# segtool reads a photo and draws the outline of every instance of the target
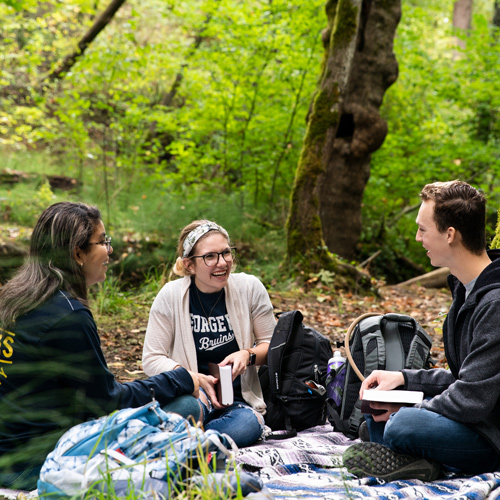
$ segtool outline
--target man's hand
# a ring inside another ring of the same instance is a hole
[[[391,415],[397,412],[402,407],[407,405],[401,404],[392,403],[374,402],[370,402],[370,407],[374,409],[380,410],[384,410],[386,412],[378,415],[374,414],[372,416],[373,420],[377,422],[388,421]]]
[[[401,371],[392,371],[374,370],[363,382],[360,389],[360,398],[363,399],[363,394],[365,389],[391,390],[403,385],[404,385],[404,377]]]

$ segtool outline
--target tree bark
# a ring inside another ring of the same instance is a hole
[[[330,251],[345,257],[352,257],[361,229],[361,205],[363,193],[368,180],[371,154],[382,144],[388,129],[378,112],[385,90],[397,79],[397,63],[392,50],[395,31],[401,15],[400,0],[329,0],[326,6],[328,25],[322,34],[325,53],[323,70],[308,118],[308,126],[292,192],[290,214],[287,224],[288,253],[291,258],[303,255],[315,259],[317,265],[325,267]]]
[[[449,268],[445,267],[444,268],[440,268],[400,283],[395,286],[405,286],[417,284],[426,288],[447,288],[447,278],[450,273]]]
[[[494,4],[493,19],[492,18],[493,25],[499,28],[500,28],[500,0],[495,0]]]
[[[85,34],[78,43],[77,48],[73,53],[65,57],[60,66],[53,71],[46,77],[46,81],[51,82],[62,78],[73,66],[76,62],[78,58],[82,56],[87,48],[99,34],[109,23],[113,18],[116,13],[125,2],[127,0],[112,0],[105,10],[96,20],[90,29]]]
[[[453,13],[453,27],[456,29],[465,31],[465,32],[470,30],[472,25],[472,10],[473,0],[456,0],[454,4]],[[462,38],[456,37],[456,41],[457,45],[463,49],[465,48],[465,42]]]
[[[467,31],[471,29],[472,21],[472,10],[473,0],[456,0],[454,4],[453,13],[453,27]]]
[[[307,259],[312,269],[329,268],[331,259],[324,242],[319,211],[319,181],[330,156],[329,144],[336,135],[339,123],[343,96],[351,71],[361,13],[362,0],[328,0],[326,7],[328,25],[323,34],[323,39],[326,50],[322,74],[310,108],[306,132],[292,191],[290,211],[287,223],[287,239],[288,255],[293,261],[302,258]]]
[[[397,80],[398,66],[393,51],[393,41],[401,13],[400,0],[385,1],[365,0],[362,4],[360,23],[358,27],[356,49],[352,56],[352,71],[343,94],[340,109],[340,123],[337,131],[326,146],[330,152],[325,169],[320,178],[320,213],[325,241],[330,250],[346,258],[352,258],[362,229],[361,210],[363,194],[370,175],[371,154],[381,146],[387,134],[387,124],[380,116],[379,111],[386,89]]]

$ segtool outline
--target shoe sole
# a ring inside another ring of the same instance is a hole
[[[436,479],[439,475],[440,467],[438,463],[434,461],[429,461],[425,459],[397,453],[386,447],[377,443],[358,443],[350,446],[345,452],[343,458],[344,465],[349,472],[359,477],[375,477],[383,480],[389,482],[399,479],[418,479],[424,481],[431,481]]]

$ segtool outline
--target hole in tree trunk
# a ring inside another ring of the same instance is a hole
[[[345,113],[341,115],[338,127],[336,137],[339,138],[352,137],[354,133],[354,127],[355,129],[354,121],[352,113]]]

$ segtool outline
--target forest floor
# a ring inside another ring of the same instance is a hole
[[[432,357],[436,366],[446,366],[442,341],[442,325],[451,301],[451,296],[448,290],[428,289],[413,285],[411,286],[391,286],[379,288],[379,297],[368,297],[345,293],[328,294],[312,291],[307,293],[300,291],[281,293],[270,293],[272,303],[276,312],[298,309],[304,314],[304,323],[318,330],[330,339],[335,350],[337,341],[342,341],[349,326],[359,315],[369,312],[408,314],[420,322],[433,340]],[[102,347],[110,368],[120,381],[129,381],[135,378],[144,378],[141,362],[143,341],[147,325],[148,307],[141,307],[135,311],[132,318],[120,319],[119,315],[101,317],[97,319],[102,341]]]

